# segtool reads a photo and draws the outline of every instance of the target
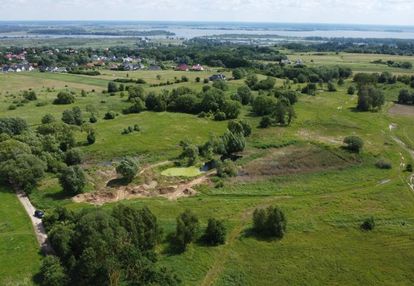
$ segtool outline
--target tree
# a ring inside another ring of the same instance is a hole
[[[385,102],[384,94],[379,90],[371,86],[364,86],[359,89],[358,96],[358,100],[357,109],[360,111],[364,111],[377,110],[381,108],[381,107]]]
[[[175,241],[177,245],[182,251],[186,249],[187,245],[192,242],[197,238],[199,223],[197,216],[190,210],[187,209],[181,214],[177,217],[177,222],[175,236]]]
[[[274,97],[263,95],[258,95],[254,100],[252,104],[252,108],[254,113],[259,116],[268,115],[270,115],[273,111],[276,104],[276,100]]]
[[[115,118],[116,117],[116,113],[112,111],[109,111],[105,113],[104,118],[106,120],[111,120]]]
[[[47,114],[43,116],[41,120],[42,125],[43,124],[46,124],[51,123],[56,121],[56,120],[53,115],[49,114]]]
[[[356,136],[347,136],[349,137],[345,137],[343,142],[346,144],[345,148],[353,152],[359,153],[361,150],[364,144],[362,139]]]
[[[328,82],[328,90],[329,92],[333,92],[337,91],[336,87],[332,82]]]
[[[222,177],[233,177],[237,175],[238,173],[238,169],[235,163],[231,160],[228,159],[223,161],[218,161],[216,164],[217,176]]]
[[[308,83],[302,90],[301,92],[304,94],[306,94],[314,96],[316,95],[317,87],[315,83]]]
[[[258,78],[256,74],[251,74],[249,75],[248,75],[245,81],[246,85],[250,88],[252,89],[258,82]]]
[[[226,229],[223,222],[213,218],[210,218],[204,234],[204,240],[207,244],[215,246],[216,245],[224,244],[225,243],[226,235]]]
[[[243,151],[245,147],[245,139],[242,133],[233,133],[229,131],[227,131],[222,137],[222,139],[225,149],[227,155],[234,153]]]
[[[270,206],[265,209],[255,209],[253,216],[253,230],[257,233],[261,235],[271,236],[272,237],[283,238],[286,231],[287,221],[285,216],[283,212],[277,207]]]
[[[354,95],[356,91],[355,87],[353,85],[349,86],[349,87],[347,91],[348,94],[350,95]]]
[[[126,157],[121,160],[121,162],[117,165],[116,169],[117,173],[123,177],[127,182],[131,182],[136,175],[138,171],[139,165],[138,161],[135,159],[130,157]]]
[[[96,134],[94,130],[95,129],[89,129],[87,135],[87,141],[89,145],[91,145],[95,143],[96,139]]]
[[[108,87],[107,89],[108,93],[113,93],[118,91],[118,87],[117,87],[116,83],[111,81],[112,82],[108,82]]]
[[[233,68],[232,74],[233,78],[237,80],[242,78],[245,77],[246,73],[244,69],[238,68],[234,69]]]
[[[123,111],[125,114],[132,113],[139,113],[145,110],[145,104],[143,100],[141,98],[137,97],[130,100],[134,103],[128,108],[123,110]]]
[[[274,117],[276,123],[283,125],[289,125],[295,115],[295,113],[293,108],[287,100],[283,101],[284,100],[279,100],[276,105],[274,111],[272,115],[272,117]]]
[[[251,91],[249,87],[245,85],[243,85],[237,89],[237,95],[240,99],[240,102],[244,105],[250,104],[252,102],[253,98]]]
[[[259,126],[261,128],[268,128],[272,123],[272,118],[270,116],[266,115],[267,116],[263,116],[260,121]]]
[[[26,100],[33,101],[37,100],[37,96],[35,92],[36,91],[24,91],[23,94],[23,96]]]
[[[18,154],[13,154],[13,156],[5,160],[0,160],[0,178],[11,185],[28,193],[35,187],[38,181],[42,178],[47,167],[45,163],[36,156],[25,152]]]
[[[64,192],[71,195],[76,195],[82,193],[86,184],[86,178],[84,173],[82,169],[78,166],[70,166],[63,170],[59,178],[60,185],[62,186]]]
[[[70,110],[65,110],[62,114],[62,121],[70,125],[76,125],[81,126],[83,123],[82,113],[80,108],[78,107],[74,107]]]
[[[128,235],[133,243],[138,248],[142,251],[148,251],[153,249],[161,238],[161,229],[154,214],[146,207],[142,209],[134,208],[120,204],[113,208],[112,212],[112,216],[116,218],[121,226],[127,231]]]
[[[403,104],[405,104],[414,103],[414,96],[410,95],[409,91],[405,89],[401,90],[400,90],[398,99],[398,103]]]
[[[164,268],[156,266],[156,256],[154,249],[158,239],[160,230],[157,224],[156,219],[148,209],[140,210],[123,206],[116,206],[111,213],[100,209],[84,210],[74,215],[63,210],[53,211],[53,223],[49,232],[50,241],[58,256],[65,273],[69,273],[67,285],[89,285],[93,286],[104,285],[178,285],[179,281],[176,276]]]
[[[67,285],[68,279],[66,275],[65,270],[61,264],[58,257],[52,255],[48,255],[43,259],[39,275],[40,286],[62,286]]]
[[[82,154],[80,150],[78,149],[68,149],[70,150],[66,151],[65,158],[65,163],[70,166],[71,165],[77,165],[82,163]]]
[[[238,101],[230,100],[225,100],[221,108],[221,111],[225,113],[226,120],[227,119],[234,119],[238,117],[240,113],[241,109],[241,105]]]
[[[16,117],[17,118],[0,118],[0,134],[5,133],[9,135],[17,135],[21,134],[28,129],[28,127],[27,123],[24,119]]]
[[[62,91],[58,93],[57,97],[54,101],[53,103],[56,104],[71,104],[75,102],[75,97],[71,94],[70,93],[65,91]]]
[[[199,154],[199,150],[197,146],[185,141],[181,141],[180,144],[180,145],[182,148],[182,152],[179,157],[180,159],[185,161],[185,165],[188,166],[192,166],[197,162]]]
[[[228,90],[228,86],[226,82],[227,81],[221,80],[215,80],[213,83],[213,87],[224,91]]]
[[[129,101],[133,101],[133,99],[139,98],[143,101],[145,101],[145,91],[143,87],[139,86],[130,86],[128,89],[128,99]]]

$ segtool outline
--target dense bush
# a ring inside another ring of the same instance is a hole
[[[356,136],[347,136],[349,137],[345,137],[343,142],[346,144],[345,148],[353,152],[359,153],[361,150],[364,144],[362,139]]]
[[[112,111],[109,111],[105,113],[104,118],[106,120],[111,120],[115,118],[116,117],[116,113]]]
[[[70,93],[65,91],[62,91],[58,93],[57,98],[52,102],[55,104],[71,104],[75,102],[75,97],[71,94]]]
[[[370,218],[365,219],[361,225],[361,229],[368,231],[373,230],[375,227],[375,221],[373,217],[368,217]]]
[[[43,116],[41,120],[42,125],[43,124],[46,124],[51,123],[56,121],[56,120],[53,115],[49,114],[47,114]]]
[[[196,240],[197,238],[199,226],[199,222],[197,217],[194,213],[187,209],[181,214],[177,217],[176,222],[177,223],[176,227],[176,231],[174,237],[174,241],[176,245],[179,250],[184,251],[188,244]]]
[[[89,129],[91,130],[88,130],[87,137],[87,141],[89,145],[91,145],[95,143],[96,139],[96,134],[94,130],[93,129]]]
[[[59,182],[63,189],[63,191],[69,195],[76,195],[82,193],[86,184],[86,177],[82,169],[78,166],[70,166],[63,170],[59,177]]]
[[[223,222],[219,220],[212,218],[208,219],[208,224],[205,230],[204,237],[203,235],[203,240],[208,244],[213,246],[223,244],[225,243],[226,235],[226,229]]]
[[[70,125],[76,125],[81,126],[83,123],[82,111],[81,110],[79,107],[74,107],[70,110],[65,110],[62,114],[62,121]]]
[[[391,169],[392,167],[392,166],[391,162],[381,159],[382,160],[378,160],[375,164],[376,167],[380,169]]]
[[[136,175],[138,171],[139,165],[138,160],[130,157],[124,157],[117,166],[116,169],[117,173],[123,177],[127,182],[131,182]]]
[[[238,171],[238,169],[235,163],[231,160],[228,159],[223,161],[219,161],[216,163],[217,175],[217,176],[222,177],[233,177],[237,175]]]
[[[18,118],[0,118],[0,134],[5,133],[9,135],[18,135],[22,133],[28,129],[28,127],[27,123],[24,119]]]
[[[66,150],[65,157],[65,163],[70,166],[73,165],[77,165],[82,163],[82,154],[80,150],[74,148],[67,151]]]
[[[118,205],[110,212],[99,209],[84,210],[75,214],[65,211],[55,211],[51,214],[47,214],[44,220],[47,222],[48,238],[58,258],[45,258],[40,274],[40,280],[52,283],[43,285],[57,285],[61,286],[78,285],[157,285],[175,286],[179,284],[180,280],[166,269],[158,266],[156,262],[155,247],[160,237],[160,229],[155,216],[146,208],[140,210],[122,205]]]
[[[286,227],[287,223],[286,218],[283,212],[277,207],[271,206],[265,209],[255,209],[253,216],[253,230],[258,234],[263,235],[280,238],[284,238],[283,237],[286,231]]]
[[[371,86],[364,86],[359,89],[358,94],[358,98],[357,109],[360,111],[367,111],[376,110],[380,109],[385,102],[384,94],[378,89],[375,88]]]

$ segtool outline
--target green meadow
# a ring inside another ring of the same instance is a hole
[[[414,114],[398,115],[389,113],[402,87],[400,83],[384,89],[386,104],[379,112],[356,112],[357,95],[349,96],[346,89],[353,83],[348,79],[335,93],[320,89],[315,96],[301,95],[295,107],[296,117],[289,127],[258,128],[260,118],[253,116],[249,107],[243,107],[242,117],[252,125],[253,129],[242,158],[237,163],[242,171],[238,177],[221,180],[222,184],[209,183],[196,187],[197,195],[172,201],[156,197],[121,201],[124,204],[139,207],[147,206],[157,216],[165,234],[175,231],[175,217],[187,208],[197,214],[203,227],[211,217],[224,220],[227,230],[226,244],[216,247],[208,247],[194,242],[184,254],[169,253],[165,240],[157,249],[160,262],[177,273],[184,285],[403,285],[414,285],[414,193],[407,184],[409,174],[400,167],[403,155],[405,163],[414,161],[408,151],[414,147]],[[0,117],[22,117],[35,127],[47,112],[59,119],[64,110],[78,105],[87,115],[87,107],[97,111],[98,121],[94,126],[98,139],[94,145],[79,147],[85,155],[85,167],[91,176],[95,170],[113,160],[126,155],[137,156],[146,164],[175,159],[180,151],[179,141],[187,139],[200,145],[213,135],[220,135],[226,130],[227,122],[219,122],[189,114],[144,112],[137,114],[122,115],[122,109],[129,105],[119,92],[113,96],[102,93],[110,79],[120,78],[142,78],[148,83],[143,85],[147,92],[186,86],[200,91],[204,83],[195,82],[196,77],[205,78],[217,70],[202,72],[148,71],[124,72],[103,71],[100,76],[92,77],[76,75],[42,73],[0,74]],[[13,193],[3,188],[0,192],[0,285],[27,285],[39,267],[40,258],[29,220]],[[291,58],[301,58],[309,65],[342,65],[351,67],[354,72],[378,72],[386,70],[395,73],[413,73],[409,71],[369,63],[377,59],[405,60],[414,62],[413,58],[382,55],[330,54],[321,55],[307,54],[293,54]],[[255,208],[276,205],[285,212],[288,222],[287,233],[282,240],[258,239],[250,234],[252,212]],[[76,203],[64,196],[56,178],[46,177],[29,197],[36,206],[47,211],[57,206],[64,206],[76,210],[93,206],[83,203]],[[350,135],[358,135],[365,142],[362,154],[353,156],[341,148],[343,139]],[[19,98],[19,92],[31,88],[36,91],[39,99],[9,111],[9,106]],[[76,101],[73,105],[57,106],[52,104],[57,92],[66,89],[76,91]],[[361,231],[360,224],[369,216],[375,217],[376,227],[372,232]],[[157,87],[148,86],[183,76],[189,77],[189,82]],[[141,132],[121,135],[122,129],[135,124],[140,126]],[[387,160],[393,165],[391,170],[378,169],[374,164],[379,160]],[[229,81],[228,94],[232,94],[244,81]],[[106,111],[116,111],[119,115],[114,120],[103,120]],[[85,143],[86,134],[79,128],[76,133],[80,143]],[[394,141],[395,136],[404,141],[406,148]],[[118,203],[104,204],[103,209],[110,209]],[[82,89],[88,92],[86,97],[79,96]],[[389,124],[396,124],[397,128],[390,130]],[[295,90],[302,86],[293,84],[291,88]],[[36,102],[44,102],[43,106],[36,106]]]

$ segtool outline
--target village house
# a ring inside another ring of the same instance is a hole
[[[189,70],[189,66],[186,64],[180,64],[174,69],[177,71],[187,71]]]
[[[191,70],[196,71],[204,71],[204,67],[199,64],[195,65],[193,65],[191,69]]]

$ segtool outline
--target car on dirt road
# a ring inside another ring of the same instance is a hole
[[[40,210],[35,210],[34,215],[36,217],[40,219],[44,217],[44,212]]]

